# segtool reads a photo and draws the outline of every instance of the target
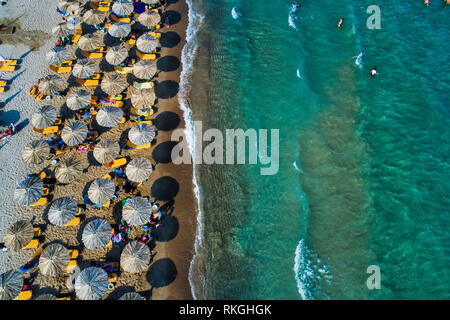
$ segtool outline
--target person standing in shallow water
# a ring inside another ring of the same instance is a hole
[[[376,69],[376,65],[371,71],[369,75],[371,78],[379,73],[377,71]]]
[[[338,31],[341,27],[343,23],[343,18],[340,18],[340,20],[337,26]]]

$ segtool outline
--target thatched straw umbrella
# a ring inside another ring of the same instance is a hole
[[[135,145],[142,146],[140,145],[145,145],[149,143],[153,140],[156,135],[156,133],[152,126],[148,124],[144,123],[139,123],[131,128],[128,134],[128,137],[131,142]]]
[[[89,267],[81,271],[75,281],[75,291],[78,298],[82,300],[98,300],[102,298],[105,293],[108,289],[108,276],[107,272],[100,268],[96,267]]]
[[[147,27],[151,27],[156,25],[160,23],[161,22],[161,18],[159,14],[157,12],[153,11],[144,11],[146,12],[140,14],[138,18],[138,22]]]
[[[91,184],[88,190],[88,197],[93,203],[101,205],[109,202],[114,195],[115,191],[115,186],[114,182],[110,179],[95,179]]]
[[[15,270],[10,270],[6,272],[1,274],[0,275],[0,300],[14,300],[18,296],[21,291],[23,287],[24,279],[22,275],[19,271]]]
[[[143,3],[148,4],[155,5],[160,3],[160,0],[141,0]]]
[[[131,14],[134,10],[133,3],[129,0],[117,0],[112,7],[112,12],[119,16],[126,16]]]
[[[45,247],[41,254],[39,261],[39,268],[41,272],[45,275],[50,276],[55,276],[64,271],[68,264],[70,260],[70,253],[68,249],[63,245],[58,243],[54,243]]]
[[[35,298],[34,300],[58,300],[56,296],[52,294],[48,293],[46,294],[42,294]]]
[[[101,89],[106,93],[110,95],[116,95],[121,93],[128,85],[127,81],[124,77],[116,73],[111,73],[106,75],[103,79],[101,83]]]
[[[141,197],[128,198],[122,210],[122,215],[126,222],[131,225],[135,226],[139,226],[144,224],[150,220],[152,212],[152,206],[148,199]]]
[[[32,126],[37,129],[44,129],[49,127],[53,125],[58,115],[56,108],[50,105],[46,105],[42,106],[32,115],[31,120]]]
[[[151,61],[147,60],[141,60],[133,66],[133,73],[137,78],[142,79],[149,79],[153,78],[156,74],[157,72],[157,68],[155,63]]]
[[[142,52],[147,53],[149,53],[156,49],[160,44],[158,39],[157,39],[152,35],[145,33],[139,37],[136,43],[136,47]]]
[[[120,147],[118,142],[110,140],[103,140],[94,147],[93,154],[94,158],[102,164],[107,163],[114,161],[119,154],[120,150]]]
[[[88,59],[84,59],[80,61],[73,67],[72,74],[74,76],[83,79],[87,79],[93,75],[97,70],[98,67],[96,62],[93,60]]]
[[[39,164],[43,162],[50,154],[50,147],[49,145],[46,141],[42,140],[33,140],[33,141],[27,144],[22,152],[22,157],[25,162],[29,164]]]
[[[112,106],[106,106],[99,110],[98,114],[96,116],[96,120],[99,125],[103,127],[111,128],[119,124],[121,121],[123,117],[123,112],[120,108]]]
[[[90,103],[92,97],[91,93],[85,90],[79,90],[67,97],[66,103],[69,109],[76,111],[83,108],[87,107]]]
[[[156,97],[154,90],[154,89],[151,88],[139,90],[134,88],[131,90],[131,101],[134,108],[139,109],[150,107],[154,104]]]
[[[47,52],[46,59],[49,64],[58,64],[63,62],[67,60],[69,56],[69,52],[67,48],[61,47],[54,47],[56,48],[52,48],[48,53]]]
[[[144,300],[142,296],[135,292],[129,292],[124,294],[118,299],[121,300]]]
[[[77,13],[80,9],[80,1],[78,0],[63,0],[59,2],[58,7],[59,9],[65,13],[70,13],[76,11]]]
[[[90,51],[96,50],[102,44],[102,40],[98,34],[96,33],[87,34],[82,36],[81,36],[78,42],[78,47],[83,50]]]
[[[110,48],[107,52],[105,57],[108,63],[112,65],[118,65],[124,61],[128,56],[128,50],[122,45],[118,45]]]
[[[71,158],[64,159],[58,162],[55,172],[55,176],[58,182],[65,183],[71,183],[75,181],[82,173],[83,168],[80,161],[75,158],[71,157]]]
[[[75,146],[81,143],[83,143],[86,138],[88,134],[88,129],[87,125],[82,122],[78,121],[72,121],[68,123],[64,126],[64,127],[61,134],[62,139],[67,145],[71,146]]]
[[[72,198],[68,197],[58,198],[52,203],[48,212],[48,219],[53,225],[60,226],[66,225],[69,222],[74,219],[78,211],[78,206],[76,201]]]
[[[135,240],[128,243],[123,250],[120,257],[120,264],[122,268],[126,271],[131,273],[135,273],[140,272],[146,269],[150,263],[151,256],[151,252],[149,247],[145,244],[141,243]]]
[[[3,239],[6,244],[6,246],[15,251],[19,250],[26,246],[32,240],[34,236],[34,230],[32,224],[28,221],[24,220],[20,220],[15,223],[7,229]]]
[[[58,91],[59,91],[63,90],[66,84],[66,82],[60,76],[54,75],[47,75],[47,76],[43,78],[39,84],[38,90],[45,95],[51,95]]]
[[[35,176],[31,176],[31,177],[18,181],[18,184],[15,190],[14,196],[17,203],[27,206],[36,202],[42,197],[43,193],[43,183],[40,178]]]
[[[153,168],[152,164],[148,159],[143,157],[138,157],[140,158],[136,158],[129,162],[126,168],[126,175],[128,179],[134,182],[141,182],[145,181],[149,177],[153,170]]]
[[[89,25],[97,25],[105,21],[106,17],[106,15],[102,12],[98,10],[94,10],[94,9],[86,12],[83,17],[83,22],[84,22]]]
[[[112,229],[108,221],[98,218],[97,219],[90,221],[85,227],[82,234],[82,240],[87,249],[100,249],[105,247],[111,240],[112,233]]]
[[[60,23],[52,29],[52,34],[58,38],[68,37],[74,33],[74,31],[68,23],[64,22],[62,23]]]
[[[119,22],[112,25],[111,26],[108,30],[108,32],[112,37],[121,38],[127,36],[131,31],[131,25],[127,23],[123,22]]]

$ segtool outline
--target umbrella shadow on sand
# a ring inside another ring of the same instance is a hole
[[[164,23],[166,20],[166,18],[168,18],[171,25],[173,25],[180,22],[181,20],[181,14],[178,12],[174,10],[167,10],[162,13],[161,19]]]
[[[159,71],[169,72],[177,70],[180,66],[180,61],[177,57],[173,56],[164,56],[157,60],[156,64]]]
[[[172,156],[171,154],[173,149],[178,143],[174,141],[168,141],[161,143],[155,147],[152,153],[152,157],[157,164],[160,163],[168,163],[172,162]]]
[[[162,99],[168,99],[172,98],[176,96],[179,90],[179,84],[175,81],[171,80],[168,80],[157,83],[154,88],[156,97]]]
[[[161,201],[168,201],[173,199],[178,194],[179,190],[179,183],[173,177],[165,176],[155,180],[151,188],[151,194],[154,199]]]
[[[163,33],[162,34],[159,40],[162,47],[172,48],[176,46],[180,43],[181,39],[179,35],[175,32],[174,31],[171,31]]]
[[[154,288],[161,288],[167,286],[175,280],[177,276],[177,270],[175,265],[171,259],[167,258],[162,258],[153,263],[146,274],[146,278],[150,285]]]
[[[152,232],[152,236],[155,241],[162,242],[167,242],[173,239],[177,236],[179,229],[179,223],[177,218],[173,216],[168,215],[164,215],[161,220],[161,224],[160,227]]]
[[[131,293],[136,291],[135,290],[132,286],[121,286],[116,288],[115,287],[114,291],[109,294],[106,298],[106,300],[119,300],[120,297],[127,293]]]
[[[179,126],[180,122],[180,118],[177,114],[173,112],[166,111],[161,113],[157,115],[157,117],[153,119],[153,122],[158,131],[170,131],[175,129]]]

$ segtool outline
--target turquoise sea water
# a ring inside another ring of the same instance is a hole
[[[450,174],[448,161],[450,153],[450,103],[449,92],[450,30],[448,26],[450,9],[435,1],[427,8],[419,1],[301,1],[301,7],[294,12],[290,1],[248,1],[229,0],[189,1],[192,13],[203,16],[202,26],[192,41],[198,46],[191,81],[190,105],[193,120],[203,120],[203,129],[280,129],[280,167],[277,175],[260,176],[260,165],[196,165],[201,210],[199,240],[191,272],[194,297],[202,299],[450,299],[450,231]],[[381,30],[368,30],[366,8],[374,3],[381,8]],[[369,290],[366,285],[367,267],[377,264],[381,271],[381,290]],[[370,79],[367,74],[375,65],[380,75]],[[359,66],[353,57],[363,50],[365,53]],[[340,17],[345,19],[340,31],[336,27]]]

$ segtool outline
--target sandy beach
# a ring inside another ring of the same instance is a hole
[[[157,61],[157,67],[161,71],[156,79],[155,92],[158,99],[157,112],[151,117],[158,132],[155,142],[150,149],[124,149],[120,156],[129,158],[146,157],[157,166],[146,183],[139,187],[136,195],[152,197],[162,205],[168,202],[172,209],[163,217],[160,229],[153,234],[154,243],[151,247],[153,251],[152,261],[147,270],[134,274],[121,271],[114,289],[106,292],[103,299],[118,299],[124,292],[135,291],[149,299],[192,299],[188,278],[189,268],[193,253],[196,222],[196,203],[194,199],[191,165],[173,165],[167,158],[173,145],[170,141],[172,129],[184,127],[183,113],[179,107],[177,96],[181,66],[181,51],[185,43],[185,32],[188,21],[186,2],[181,0],[170,4],[162,15],[170,18],[172,25],[158,30],[162,33],[160,57]],[[77,263],[81,269],[90,265],[93,260],[119,261],[121,247],[90,250],[84,248],[81,238],[82,231],[86,223],[97,217],[106,219],[113,225],[121,220],[120,200],[131,196],[123,194],[108,208],[89,207],[85,212],[86,218],[80,225],[72,227],[60,227],[51,225],[47,219],[48,206],[30,208],[18,205],[14,202],[14,191],[17,180],[25,177],[27,173],[50,172],[54,169],[49,160],[38,166],[28,166],[23,162],[21,152],[28,142],[45,138],[32,130],[30,122],[31,115],[42,105],[49,104],[55,106],[62,116],[66,116],[65,98],[54,98],[50,101],[36,101],[26,93],[37,79],[51,73],[44,56],[54,46],[55,40],[50,30],[62,19],[55,10],[57,0],[41,1],[38,7],[31,1],[22,0],[8,2],[0,12],[0,19],[19,17],[20,29],[26,31],[38,30],[43,44],[30,52],[30,44],[26,42],[17,44],[13,40],[1,41],[0,54],[6,58],[22,59],[20,69],[12,73],[0,73],[0,79],[8,79],[16,76],[8,91],[0,96],[4,105],[1,118],[3,127],[14,121],[19,130],[0,151],[2,167],[2,182],[0,188],[0,239],[11,224],[22,219],[32,219],[33,225],[41,227],[44,240],[39,245],[44,248],[48,243],[61,242],[70,249],[77,249],[81,252]],[[84,169],[80,179],[69,185],[57,185],[50,192],[50,199],[72,196],[80,205],[91,181],[113,171],[97,163],[90,152],[79,152],[72,150],[58,159],[74,157],[80,160]],[[45,276],[39,273],[32,286],[33,297],[45,293],[64,295],[71,291],[65,286],[70,274],[63,273],[55,277]],[[24,249],[18,252],[10,251],[0,254],[0,273],[22,266],[33,254],[36,249]],[[100,133],[99,140],[111,139],[117,141],[125,135],[132,126],[128,121],[108,130],[99,126],[91,118],[87,123]],[[81,89],[80,85],[72,83],[68,76],[63,76],[71,86],[68,94]],[[140,231],[139,227],[132,227],[129,239],[138,238]],[[131,102],[125,99],[124,110],[128,111]],[[105,74],[112,72],[100,64],[100,69]],[[73,57],[78,59],[78,53],[74,50]]]

